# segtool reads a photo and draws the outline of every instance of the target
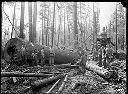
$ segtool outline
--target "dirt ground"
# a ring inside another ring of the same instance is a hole
[[[114,83],[105,81],[104,79],[95,73],[91,71],[86,70],[85,73],[80,73],[82,72],[78,69],[69,69],[71,68],[59,69],[60,68],[51,69],[40,67],[39,68],[35,67],[21,67],[11,66],[6,69],[1,67],[1,70],[4,71],[8,71],[8,72],[12,71],[16,71],[25,72],[25,71],[31,73],[41,73],[41,71],[56,72],[62,72],[68,74],[68,79],[65,85],[61,94],[124,94],[127,92],[126,87],[126,81],[123,81],[119,83]],[[38,91],[33,93],[33,92],[30,88],[31,83],[34,81],[41,79],[46,79],[42,77],[2,77],[1,80],[1,93],[4,94],[44,94],[51,88],[53,84],[47,85],[46,87],[42,88]],[[123,71],[124,64],[125,65],[126,61],[116,61],[114,62],[118,62],[122,64],[122,66],[119,63],[120,67],[118,66],[120,68],[118,71],[119,76],[124,78],[125,80],[126,78],[126,73],[127,72]],[[54,89],[53,89],[51,94],[55,94],[58,90],[62,83],[64,79],[61,79],[61,80]],[[78,84],[75,88],[75,83],[80,83]],[[8,66],[6,65],[5,65],[2,63],[3,65],[1,66]],[[5,61],[1,61],[3,62]],[[123,64],[121,63],[125,63]]]

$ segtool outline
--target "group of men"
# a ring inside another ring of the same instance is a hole
[[[112,46],[108,45],[103,46],[99,44],[98,45],[97,49],[95,48],[93,52],[93,56],[94,56],[93,60],[98,61],[98,64],[100,67],[109,68],[110,62],[112,61],[113,55],[113,51]]]

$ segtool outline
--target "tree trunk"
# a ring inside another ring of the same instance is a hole
[[[64,46],[66,43],[66,38],[65,35],[66,37],[65,32],[65,7],[64,9]]]
[[[69,38],[69,46],[70,44],[70,31],[68,18],[69,18],[68,13],[67,14],[67,22],[69,34],[68,40]]]
[[[37,16],[37,2],[34,2],[34,8],[33,21],[33,31],[32,29],[33,33],[33,43],[36,43],[36,28]]]
[[[74,2],[74,20],[73,18],[74,22],[74,42],[75,40],[74,44],[74,48],[77,48],[78,44],[78,35],[77,22],[77,2]]]
[[[13,21],[12,30],[11,34],[11,38],[12,38],[14,30],[14,26],[15,18],[15,14],[16,2],[15,3],[14,8]]]
[[[108,70],[98,66],[99,65],[94,64],[97,62],[92,61],[88,61],[86,64],[85,68],[88,70],[95,72],[100,76],[106,80],[109,81],[112,79],[117,80],[118,78],[118,76],[116,72],[114,71],[108,71]]]
[[[51,94],[52,91],[55,87],[60,81],[60,78],[50,89],[46,94]]]
[[[29,18],[29,41],[32,42],[33,42],[33,35],[32,31],[33,33],[32,28],[32,2],[28,2],[28,12],[29,16],[28,14]]]
[[[61,27],[61,11],[60,9],[59,19],[59,23],[58,36],[58,41],[57,45],[59,46],[60,39]]]
[[[51,40],[52,45],[51,45],[53,48],[54,44],[54,26],[55,14],[55,3],[54,1],[54,6],[53,17],[53,21],[52,34],[52,39],[51,37],[52,41]]]
[[[46,37],[46,46],[48,46],[48,31],[49,27],[48,29],[49,23],[49,7],[48,10],[48,15],[47,24]]]
[[[48,86],[46,85],[52,84],[58,80],[63,78],[65,75],[56,75],[58,76],[47,78],[42,80],[38,80],[32,83],[31,87],[33,91],[37,91],[42,88]]]
[[[30,73],[16,72],[1,72],[1,77],[44,77],[53,76],[53,74],[49,74],[37,73]]]
[[[42,11],[42,45],[44,45],[44,21],[45,21],[43,17],[44,15],[44,11]]]
[[[64,80],[61,85],[57,93],[57,94],[61,94],[65,85],[67,81],[68,75],[66,75]]]
[[[24,31],[24,14],[25,6],[25,2],[21,2],[21,12],[20,25],[20,33],[19,38],[23,38],[24,39],[25,38]]]
[[[38,65],[36,64],[42,65],[43,60],[45,64],[48,65],[49,65],[50,52],[50,48],[46,46],[35,44],[33,44],[27,41],[17,38],[13,38],[11,39],[6,43],[4,53],[5,59],[7,62],[14,63],[17,65],[26,65],[24,64],[31,65]],[[68,49],[63,50],[61,49],[54,48],[54,52],[55,54],[54,59],[55,64],[62,64],[73,63],[73,64],[80,58],[79,53],[74,51],[72,52]]]

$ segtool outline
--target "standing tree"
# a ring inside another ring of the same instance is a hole
[[[64,46],[66,44],[66,40],[65,29],[65,6],[64,8]]]
[[[74,22],[74,40],[75,40],[74,44],[74,48],[77,48],[78,44],[78,35],[77,22],[77,2],[74,2],[74,20],[73,18]]]
[[[14,28],[15,17],[15,13],[16,5],[16,1],[14,5],[14,10],[13,19],[12,28],[11,37],[12,39]]]
[[[33,31],[32,29],[33,33],[33,43],[36,43],[36,28],[37,16],[37,2],[34,2],[34,8],[33,21]]]
[[[52,36],[51,40],[52,39],[51,43],[53,44],[51,45],[53,48],[54,42],[54,26],[55,14],[55,3],[54,1],[54,6],[53,17],[53,21],[52,34],[51,38]]]
[[[21,12],[20,25],[20,33],[19,37],[24,39],[25,38],[24,31],[23,32],[24,28],[24,12],[25,6],[25,2],[21,2]]]
[[[33,37],[32,28],[32,2],[28,2],[28,7],[29,19],[29,41],[32,42],[33,42],[33,38],[32,35]]]

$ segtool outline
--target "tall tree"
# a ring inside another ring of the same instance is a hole
[[[69,46],[70,44],[70,33],[69,22],[69,17],[67,12],[67,26],[68,24],[67,28],[68,26],[69,36],[68,34],[69,38],[68,36],[69,42]]]
[[[44,17],[44,11],[42,11],[42,45],[44,45],[44,20],[45,22]]]
[[[117,35],[117,3],[116,6],[116,54],[117,52],[117,38],[118,40]]]
[[[65,29],[65,6],[64,8],[64,46],[66,44],[66,40]]]
[[[48,14],[47,23],[46,36],[46,47],[48,44],[48,31],[49,27],[48,29],[49,21],[49,10],[50,12],[49,8],[48,6],[48,12],[47,16]],[[50,7],[50,4],[49,5]]]
[[[15,17],[15,13],[16,5],[16,1],[14,5],[14,10],[13,19],[12,28],[11,37],[12,39],[14,29]]]
[[[53,21],[52,34],[51,38],[52,36],[51,40],[52,39],[51,43],[53,44],[51,45],[53,48],[54,44],[54,27],[55,15],[55,3],[54,1],[54,6],[53,17]]]
[[[34,2],[34,7],[33,20],[33,31],[32,29],[33,33],[33,42],[36,43],[36,30],[37,18],[37,2]]]
[[[73,17],[74,25],[74,40],[75,40],[74,44],[74,48],[77,48],[78,44],[78,34],[77,21],[77,2],[74,2],[74,9],[73,7],[74,11],[74,16],[73,14],[74,18]]]
[[[23,32],[24,28],[24,14],[25,6],[25,2],[21,2],[21,11],[20,24],[20,33],[19,37],[24,39],[25,38],[24,31]]]
[[[32,42],[33,42],[33,38],[32,27],[32,2],[28,2],[28,7],[29,19],[29,41]]]

